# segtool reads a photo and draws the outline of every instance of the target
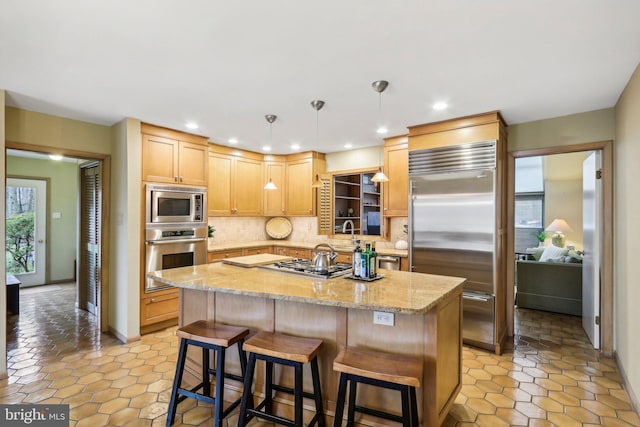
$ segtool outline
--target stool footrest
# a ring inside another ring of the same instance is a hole
[[[277,384],[272,384],[272,389],[278,391],[287,393],[293,395],[295,394],[294,389],[290,387],[284,386]],[[315,397],[314,393],[305,391],[302,391],[302,396],[305,398],[310,399],[314,399]]]
[[[285,425],[292,427],[295,427],[295,422],[291,420],[275,415],[259,411],[258,408],[260,408],[264,405],[259,405],[259,407],[255,409],[247,409],[247,413],[248,417],[246,420],[247,423],[251,418],[255,417],[259,418],[264,419],[273,423]]]
[[[367,407],[355,405],[354,410],[361,413],[378,417],[401,423],[403,422],[403,416],[397,415]]]

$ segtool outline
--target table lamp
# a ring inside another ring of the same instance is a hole
[[[573,230],[564,219],[554,219],[550,225],[544,230],[554,232],[552,239],[552,243],[553,245],[561,248],[565,246],[565,237],[564,233],[568,232],[572,232]]]

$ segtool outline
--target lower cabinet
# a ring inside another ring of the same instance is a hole
[[[255,255],[264,254],[273,254],[272,249],[270,246],[268,247],[248,248],[244,249],[243,252],[243,256]]]
[[[243,256],[243,249],[233,249],[235,250],[230,250],[216,251],[208,252],[207,257],[207,263],[217,262],[222,260],[226,258],[238,257]]]
[[[156,325],[163,321],[163,323],[157,327],[166,327],[165,322],[173,321],[177,324],[179,300],[178,288],[164,291],[160,294],[142,297],[140,301],[140,313],[141,319],[140,323],[141,327],[147,327],[151,325]]]
[[[289,256],[297,258],[311,259],[311,255],[312,251],[309,249],[304,248],[284,247],[276,247],[276,254],[280,255]]]

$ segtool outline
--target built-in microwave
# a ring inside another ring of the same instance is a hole
[[[204,225],[206,222],[206,204],[207,192],[206,188],[196,187],[178,187],[164,186],[148,184],[146,187],[146,220],[147,226],[155,224],[168,224],[175,223],[196,225]]]

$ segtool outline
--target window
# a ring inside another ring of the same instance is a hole
[[[523,252],[528,248],[539,246],[536,235],[544,229],[544,184],[542,164],[542,157],[533,157],[516,159],[515,188],[515,207],[514,212],[515,240],[514,244],[516,252]]]

